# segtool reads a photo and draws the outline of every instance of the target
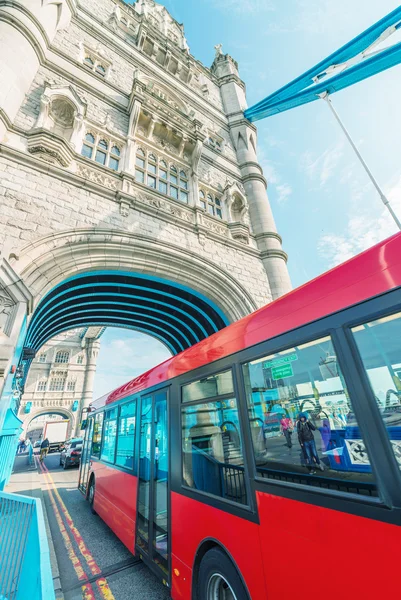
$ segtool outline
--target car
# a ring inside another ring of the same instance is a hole
[[[41,445],[41,441],[39,440],[35,442],[33,446],[34,448],[38,448],[39,446],[39,449]]]
[[[83,438],[73,438],[66,441],[61,451],[60,456],[60,465],[65,469],[71,466],[79,466],[80,462],[81,455],[83,442]]]

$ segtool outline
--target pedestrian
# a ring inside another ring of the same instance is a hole
[[[21,442],[21,453],[24,453],[26,449],[26,442],[27,441],[23,440]]]
[[[281,430],[286,439],[286,443],[289,449],[293,448],[292,447],[292,435],[294,427],[293,421],[288,416],[287,418],[284,413],[280,421],[280,424]]]
[[[316,473],[315,467],[315,463],[319,469],[323,471],[324,467],[318,456],[313,432],[317,429],[309,420],[307,414],[302,412],[299,416],[297,427],[298,439],[301,447],[306,454],[309,465],[313,469],[309,472],[312,474]]]
[[[40,461],[42,462],[47,455],[48,453],[50,444],[48,438],[45,438],[42,442],[40,448]]]

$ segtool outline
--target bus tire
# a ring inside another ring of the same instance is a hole
[[[90,507],[92,514],[96,515],[97,514],[94,508],[95,488],[95,480],[96,479],[92,478],[90,484],[88,492],[88,499]]]
[[[233,563],[223,551],[215,547],[208,551],[203,558],[200,565],[198,576],[198,581],[197,600],[211,600],[215,598],[229,598],[233,600],[250,600],[239,574]]]

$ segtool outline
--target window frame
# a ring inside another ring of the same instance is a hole
[[[60,375],[54,376],[54,374],[51,374],[48,380],[48,384],[47,391],[49,392],[64,393],[66,388],[67,378],[67,372],[65,372],[64,377]],[[52,389],[52,381],[62,380],[63,379],[64,383],[62,389]]]
[[[105,167],[116,174],[120,172],[123,148],[123,144],[112,139],[100,132],[91,129],[87,129],[83,138],[80,155],[81,157],[94,163],[101,167]],[[98,152],[99,152],[105,155],[105,164],[99,162],[96,158]],[[83,147],[91,148],[92,151],[91,156],[86,156],[83,152]],[[118,162],[117,169],[109,166],[112,159]],[[87,136],[91,136],[94,138],[94,142],[87,140]],[[114,147],[118,150],[119,154],[113,152]],[[102,141],[106,144],[106,148],[101,146]]]
[[[252,478],[249,466],[249,447],[247,441],[247,434],[245,430],[238,384],[232,359],[227,358],[225,367],[219,366],[220,361],[211,364],[216,368],[210,369],[209,365],[191,372],[179,378],[178,387],[175,396],[178,400],[177,406],[178,416],[175,415],[179,423],[179,447],[179,467],[180,471],[179,478],[180,492],[189,497],[226,511],[230,507],[230,511],[241,516],[245,515],[248,520],[251,513],[257,518],[255,495],[252,488]],[[198,405],[214,402],[222,402],[230,399],[235,399],[237,406],[244,466],[244,473],[247,504],[242,504],[214,494],[193,488],[185,484],[183,477],[183,430],[182,409]],[[233,392],[226,394],[205,399],[183,402],[183,388],[187,385],[198,381],[207,377],[211,377],[227,371],[231,372],[233,383]],[[173,446],[171,442],[171,456],[173,453]],[[172,390],[171,397],[175,394]]]
[[[156,191],[163,196],[188,206],[190,201],[190,177],[188,167],[164,157],[156,152],[139,144],[135,153],[135,182],[140,184],[151,190]],[[149,185],[148,180],[150,178],[155,180],[155,186]],[[166,185],[166,192],[160,191],[160,184]],[[137,165],[137,159],[144,161],[144,166]],[[167,172],[166,179],[160,175],[160,171]],[[137,176],[137,172],[142,174],[143,181]],[[150,171],[149,166],[155,167],[155,172]],[[186,195],[186,200],[181,199],[182,194]],[[177,195],[172,195],[172,190],[175,190]],[[171,177],[176,178],[177,182],[172,181]],[[185,177],[181,175],[185,172]]]
[[[54,364],[69,364],[70,362],[70,354],[71,354],[69,350],[65,350],[59,349],[61,350],[57,350],[55,355],[54,358]],[[57,358],[57,357],[59,354],[63,354],[61,355],[67,356],[67,360],[58,361]]]
[[[401,509],[401,472],[395,458],[385,425],[382,419],[364,366],[353,338],[351,328],[401,310],[401,288],[381,295],[333,314],[271,339],[252,348],[241,351],[237,367],[243,394],[243,402],[247,407],[247,401],[242,368],[244,364],[270,354],[282,351],[289,347],[296,346],[330,335],[359,426],[361,434],[369,454],[372,468],[379,494],[378,498],[352,494],[345,492],[314,487],[283,481],[268,480],[258,477],[253,457],[253,469],[256,486],[258,490],[310,503],[337,509],[372,518],[372,512],[379,512],[373,518],[392,522],[389,509]],[[247,428],[250,436],[249,418]]]
[[[101,462],[110,465],[115,465],[116,452],[118,435],[118,429],[120,410],[119,406],[110,405],[103,410],[103,417],[102,436],[100,449],[99,460]],[[116,421],[116,432],[114,446],[114,451],[113,460],[109,460],[102,458],[103,448],[104,450],[105,434],[105,428],[106,424],[111,421]],[[114,410],[118,411],[115,418],[107,418],[106,415],[109,411],[110,412]]]
[[[35,391],[36,392],[42,393],[47,392],[48,381],[47,377],[46,379],[39,379],[37,382],[37,383]],[[44,384],[44,388],[42,389],[40,389],[40,385],[43,384]]]
[[[117,431],[116,437],[115,456],[114,466],[118,469],[128,472],[131,474],[136,475],[137,471],[136,465],[137,457],[136,446],[137,436],[138,420],[137,422],[138,414],[138,406],[139,396],[135,396],[137,395],[124,399],[118,406]],[[134,434],[133,455],[133,468],[123,466],[116,463],[117,457],[118,445],[119,437],[119,428],[120,424],[121,412],[122,407],[131,403],[135,403],[135,430]]]
[[[198,189],[198,199],[197,204],[200,209],[207,215],[220,221],[225,221],[224,210],[222,196],[219,196],[213,191],[200,186]],[[217,213],[218,210],[221,214],[219,216]],[[210,213],[210,207],[213,210]],[[201,205],[204,203],[205,207]],[[217,200],[218,204],[215,204]]]
[[[100,59],[96,58],[91,52],[85,52],[82,61],[83,66],[89,71],[99,76],[101,79],[106,80],[108,75],[109,69],[109,65],[104,62]],[[104,70],[104,73],[98,70],[99,67]],[[89,64],[89,59],[92,64]]]

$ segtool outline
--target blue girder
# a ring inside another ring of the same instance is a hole
[[[245,117],[253,122],[319,99],[319,95],[325,92],[332,94],[401,63],[401,42],[374,53],[368,54],[370,48],[388,37],[397,30],[401,28],[401,5],[399,7],[348,43],[302,75],[261,101],[245,111]],[[331,72],[335,73],[336,69],[341,71],[327,79]],[[347,67],[346,62],[359,61]]]

